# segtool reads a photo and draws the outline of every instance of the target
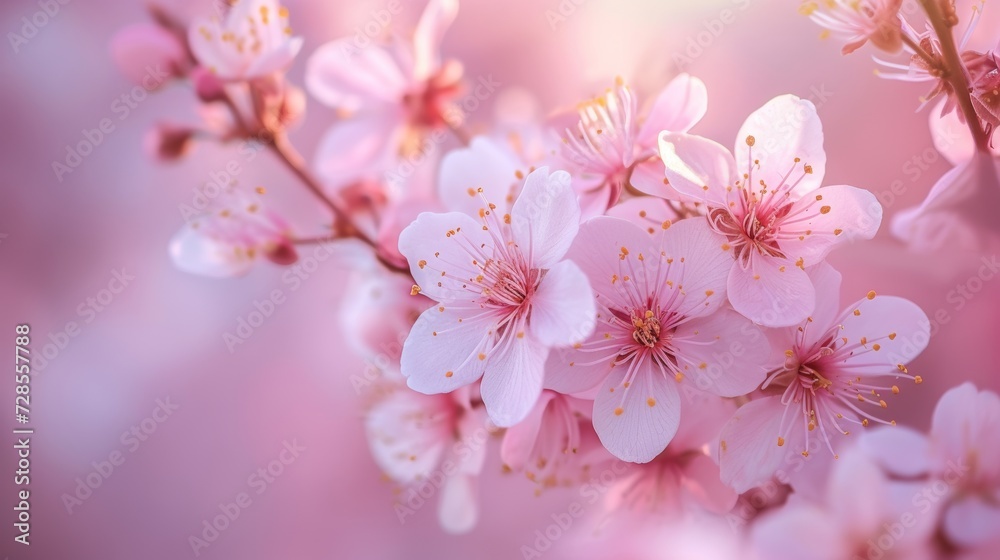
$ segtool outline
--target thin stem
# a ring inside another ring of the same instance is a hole
[[[945,68],[942,78],[946,80],[951,84],[973,138],[978,151],[989,153],[988,137],[982,127],[969,94],[969,84],[965,66],[962,61],[954,40],[952,29],[941,9],[940,0],[921,0],[922,5],[932,25],[941,45],[943,59]]]

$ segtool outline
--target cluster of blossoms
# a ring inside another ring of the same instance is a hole
[[[458,14],[458,0],[430,0],[413,30],[359,50],[348,38],[323,45],[307,60],[305,90],[338,113],[309,167],[288,142],[287,131],[304,113],[305,94],[283,77],[303,43],[289,28],[287,11],[272,0],[239,0],[214,18],[185,20],[154,9],[156,25],[122,31],[113,48],[123,66],[154,59],[193,84],[207,122],[197,127],[164,124],[153,133],[153,155],[177,160],[195,140],[252,142],[273,152],[329,212],[323,232],[306,238],[262,202],[264,187],[247,192],[230,183],[173,239],[170,255],[186,271],[212,276],[244,274],[261,256],[281,266],[296,262],[301,245],[352,239],[368,248],[355,264],[342,319],[360,353],[378,364],[378,373],[353,380],[367,395],[366,431],[375,462],[400,489],[396,510],[402,522],[436,492],[441,526],[456,534],[474,528],[478,514],[478,475],[491,464],[529,479],[538,493],[553,487],[586,485],[605,472],[602,515],[614,515],[637,557],[665,557],[664,547],[701,556],[682,539],[638,527],[700,516],[700,529],[732,535],[734,551],[747,545],[765,558],[973,557],[988,550],[1000,520],[1000,399],[965,384],[943,397],[928,437],[895,425],[884,410],[923,379],[907,367],[930,342],[930,323],[920,308],[905,299],[871,292],[841,303],[841,276],[825,259],[836,247],[873,238],[882,222],[882,208],[869,190],[827,184],[822,124],[812,103],[790,95],[777,96],[747,117],[731,148],[690,132],[708,110],[708,92],[700,79],[680,74],[644,104],[621,78],[599,96],[544,120],[502,119],[472,134],[456,101],[467,89],[461,64],[440,56],[441,39]],[[908,71],[934,77],[951,108],[955,94],[922,56],[943,60],[933,35],[919,34],[898,16],[899,2],[829,2],[802,7],[817,22],[849,37],[848,53],[867,41],[886,51],[921,48]],[[917,522],[909,511],[922,487],[935,491]],[[970,56],[982,84],[996,77],[984,58]],[[600,549],[584,543],[572,557],[604,557]],[[976,107],[989,113],[996,99],[983,92]]]

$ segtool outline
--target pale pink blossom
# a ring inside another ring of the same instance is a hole
[[[491,419],[499,426],[509,427],[526,418],[542,392],[544,364],[551,347],[567,346],[584,340],[591,332],[595,306],[589,282],[577,265],[563,258],[579,228],[580,210],[567,173],[540,168],[526,178],[524,188],[508,214],[501,214],[484,198],[475,217],[459,212],[439,214],[423,213],[401,233],[399,245],[417,284],[414,289],[439,303],[421,315],[403,346],[402,371],[412,389],[429,394],[448,392],[482,379],[481,394]],[[482,194],[474,190],[465,196],[478,197]]]
[[[290,228],[286,221],[263,204],[260,196],[233,190],[222,194],[211,212],[190,220],[171,240],[169,248],[171,258],[177,267],[189,273],[213,277],[239,276],[246,273],[263,258],[278,264],[290,264],[298,258],[291,241]]]
[[[427,149],[424,145],[427,132],[458,124],[452,100],[461,90],[462,67],[457,61],[442,61],[439,53],[442,38],[458,13],[458,0],[429,0],[410,40],[398,38],[387,45],[358,46],[352,36],[320,46],[308,60],[305,80],[308,91],[322,103],[337,110],[344,119],[334,124],[322,139],[315,158],[317,171],[328,183],[349,182],[360,175],[380,172],[402,160],[420,160]]]
[[[703,117],[707,109],[707,91],[703,81],[682,73],[672,80],[660,93],[645,118],[640,116],[637,101],[631,90],[621,78],[603,95],[580,104],[573,119],[563,118],[555,121],[568,121],[560,132],[563,138],[562,156],[575,167],[574,174],[579,176],[576,187],[580,195],[585,217],[600,215],[617,201],[626,183],[642,182],[652,176],[654,181],[662,181],[662,164],[657,159],[657,139],[661,131],[686,132]]]
[[[823,36],[833,35],[847,42],[842,49],[843,54],[852,53],[869,41],[878,49],[892,53],[899,52],[902,48],[902,19],[899,11],[904,0],[828,0],[816,1],[808,0],[801,5],[800,12],[809,17],[815,23],[825,28]]]
[[[895,424],[879,417],[893,397],[923,378],[909,373],[906,364],[925,348],[929,340],[929,321],[919,307],[905,299],[891,296],[879,296],[873,291],[841,312],[839,303],[840,275],[826,263],[810,270],[811,280],[817,289],[817,308],[801,324],[773,331],[770,338],[778,362],[768,374],[758,397],[741,407],[722,431],[720,445],[721,478],[741,493],[770,479],[788,457],[819,452],[836,458],[843,444],[841,438],[871,423]]]
[[[689,387],[724,396],[738,396],[753,390],[763,379],[769,349],[765,335],[741,315],[725,307],[726,278],[732,259],[721,247],[725,240],[701,219],[662,223],[656,236],[650,236],[644,228],[614,217],[594,217],[583,224],[568,256],[585,271],[597,295],[598,311],[586,319],[597,326],[587,341],[551,355],[547,375],[546,386],[569,395],[598,388],[594,405],[594,426],[605,447],[615,456],[630,462],[649,462],[662,452],[674,436],[685,408],[680,395]],[[732,353],[738,347],[739,358]]]
[[[846,560],[859,558],[889,560],[930,560],[937,558],[930,542],[934,529],[933,516],[915,507],[912,498],[921,491],[919,482],[892,482],[864,453],[850,452],[835,464],[819,501],[813,502],[794,494],[783,507],[763,515],[751,529],[751,541],[759,558],[770,560]]]
[[[188,33],[189,46],[198,62],[224,80],[239,81],[265,77],[285,69],[292,61],[303,45],[302,37],[293,37],[288,18],[288,10],[273,0],[235,0],[222,20],[216,17],[210,19],[200,18],[191,23]]]
[[[478,519],[478,477],[484,463],[489,432],[482,408],[471,408],[467,390],[447,395],[424,395],[396,385],[385,384],[365,415],[365,427],[373,458],[388,478],[403,486],[394,508],[400,522],[405,523],[422,505],[429,489],[439,495],[438,518],[442,528],[451,533],[465,533],[474,528]]]
[[[717,143],[702,137],[680,134],[663,134],[660,139],[661,156],[666,166],[666,179],[649,194],[705,204],[712,229],[726,237],[721,246],[733,257],[727,283],[729,300],[736,310],[756,322],[773,328],[802,322],[816,307],[816,292],[805,270],[822,261],[834,247],[847,241],[872,238],[881,223],[882,209],[875,196],[865,190],[843,185],[820,187],[826,168],[822,126],[812,103],[787,94],[773,99],[749,116],[738,133],[734,155]]]

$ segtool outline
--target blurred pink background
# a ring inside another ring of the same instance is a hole
[[[366,366],[348,345],[337,314],[349,271],[329,260],[290,294],[278,266],[261,266],[243,279],[219,281],[188,275],[173,268],[165,247],[183,221],[177,205],[190,202],[194,189],[236,156],[236,147],[202,145],[177,165],[152,164],[141,149],[145,131],[159,119],[195,122],[191,91],[179,84],[141,100],[123,121],[111,104],[132,88],[108,57],[108,39],[129,22],[148,20],[141,1],[76,0],[64,6],[25,44],[3,49],[0,233],[3,327],[12,340],[14,324],[30,322],[35,353],[74,320],[81,328],[42,370],[36,369],[32,387],[31,548],[12,543],[13,457],[8,443],[2,456],[2,554],[11,558],[177,559],[193,557],[188,538],[247,486],[247,477],[278,457],[286,440],[306,448],[241,513],[199,557],[263,559],[514,558],[577,492],[557,489],[539,497],[521,476],[503,475],[495,452],[489,457],[482,483],[482,510],[478,528],[462,537],[447,536],[437,526],[435,499],[401,525],[392,507],[394,496],[369,454],[361,422],[363,403],[349,380]],[[826,128],[827,184],[852,184],[878,193],[888,216],[919,201],[949,165],[932,150],[926,112],[915,114],[924,86],[883,81],[874,76],[867,48],[846,58],[788,1],[734,0],[703,1],[515,0],[508,2],[466,1],[444,44],[445,54],[462,59],[469,78],[491,75],[505,87],[527,88],[547,111],[591,96],[620,74],[647,97],[681,69],[702,78],[709,88],[710,112],[695,131],[729,145],[745,115],[775,95],[789,92],[814,101]],[[964,380],[998,389],[1000,278],[989,281],[968,301],[955,293],[992,254],[916,255],[889,236],[886,220],[876,240],[838,250],[830,260],[844,275],[844,299],[854,300],[870,290],[912,298],[938,323],[928,350],[909,367],[925,379],[889,409],[899,422],[925,428],[939,394]],[[306,57],[317,47],[366,23],[385,1],[289,2],[292,24],[307,43],[288,76],[300,85]],[[246,164],[238,180],[267,186],[276,207],[317,228],[322,217],[305,191],[265,152]],[[221,337],[275,288],[284,288],[288,299],[231,355]],[[57,180],[51,165],[107,117],[116,127],[74,171]],[[88,499],[68,512],[63,497],[117,449],[126,458]],[[132,453],[120,438],[167,397],[179,407]],[[312,102],[304,124],[291,137],[308,158],[334,115]],[[136,277],[99,312],[80,315],[77,308],[102,291],[120,269]],[[5,2],[0,9],[0,29],[16,34],[39,8],[36,2]],[[404,28],[419,15],[423,3],[405,1],[396,23]],[[472,122],[487,123],[491,112],[484,107]],[[13,400],[11,381],[4,381],[4,401]],[[887,199],[896,180],[903,194]],[[984,18],[1000,18],[988,5]]]

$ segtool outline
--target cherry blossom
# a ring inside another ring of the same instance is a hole
[[[820,2],[808,1],[800,7],[800,12],[807,15],[812,21],[825,28],[823,37],[832,34],[848,42],[842,49],[843,54],[850,54],[869,41],[878,49],[892,53],[899,52],[903,46],[901,17],[899,13],[903,0],[825,0]]]
[[[452,391],[482,379],[482,396],[491,419],[499,426],[510,426],[524,419],[534,406],[542,390],[544,366],[550,347],[568,346],[586,339],[593,327],[594,301],[588,280],[576,264],[562,259],[578,231],[580,212],[567,173],[542,168],[529,175],[509,214],[498,215],[493,204],[483,199],[476,219],[466,213],[422,214],[400,235],[400,251],[407,259],[416,285],[413,289],[439,303],[421,315],[403,346],[402,372],[411,388],[429,394]],[[482,195],[470,187],[470,198]]]
[[[682,134],[663,134],[660,138],[660,152],[666,167],[666,179],[649,194],[706,204],[710,226],[725,238],[721,245],[731,255],[733,261],[727,282],[729,299],[735,309],[757,323],[774,327],[793,325],[805,319],[816,306],[816,293],[805,270],[822,261],[833,248],[847,241],[872,238],[880,225],[883,209],[869,191],[842,185],[821,187],[826,165],[822,128],[813,103],[787,94],[773,99],[749,116],[738,133],[734,154],[707,138]]]
[[[438,516],[442,528],[451,533],[465,533],[476,525],[478,517],[478,498],[477,479],[485,461],[488,430],[481,410],[470,407],[467,390],[447,395],[424,395],[400,386],[390,385],[383,387],[366,414],[365,427],[373,457],[388,478],[409,489],[402,493],[395,509],[401,522],[417,512],[408,500],[422,496],[420,485],[434,485],[440,494]]]
[[[302,37],[293,37],[288,20],[288,10],[273,0],[235,0],[223,20],[198,18],[190,26],[188,36],[189,45],[198,62],[224,80],[238,81],[262,78],[285,69],[291,62],[301,48],[303,41]]]
[[[811,449],[817,449],[837,458],[841,438],[859,427],[867,427],[870,423],[895,424],[879,416],[889,405],[887,400],[904,391],[898,385],[904,380],[911,384],[922,383],[922,376],[910,374],[906,365],[925,348],[929,340],[929,321],[919,307],[905,299],[891,296],[879,296],[873,291],[841,312],[839,304],[840,276],[831,266],[825,264],[810,270],[811,279],[820,294],[816,310],[800,324],[775,331],[770,338],[779,363],[769,372],[758,397],[741,407],[721,432],[720,457],[722,479],[741,493],[768,480],[788,456],[795,454],[809,457]]]
[[[213,211],[200,217],[191,219],[171,240],[169,249],[171,258],[177,267],[189,273],[214,277],[238,276],[247,273],[257,261],[263,258],[278,264],[290,264],[298,258],[291,242],[289,225],[284,219],[264,205],[260,195],[264,193],[264,187],[258,187],[253,195],[234,189],[226,192],[217,200]]]
[[[721,247],[724,239],[700,219],[661,223],[659,234],[653,237],[640,227],[617,218],[599,217],[586,221],[567,255],[585,271],[597,295],[598,313],[587,318],[597,325],[589,339],[567,350],[552,353],[546,386],[571,395],[598,387],[593,414],[595,428],[603,443],[615,456],[630,462],[648,462],[661,453],[677,432],[683,408],[680,395],[687,385],[723,396],[737,396],[751,391],[763,380],[768,352],[767,337],[747,320],[724,306],[730,257]],[[740,354],[738,364],[733,353],[737,348]]]

